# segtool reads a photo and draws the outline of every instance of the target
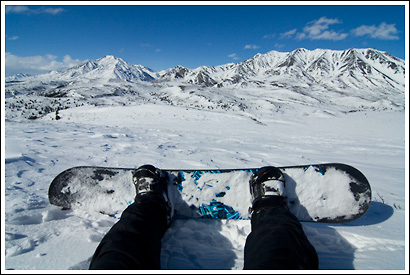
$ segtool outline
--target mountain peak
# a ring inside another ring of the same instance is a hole
[[[61,72],[56,72],[42,76],[41,80],[66,82],[77,81],[89,81],[108,82],[112,80],[132,82],[157,80],[155,82],[176,81],[205,86],[226,87],[248,87],[252,86],[269,88],[273,87],[285,87],[321,85],[326,89],[342,90],[347,88],[356,89],[374,89],[392,91],[402,91],[404,87],[404,79],[405,71],[404,60],[392,56],[387,53],[373,49],[358,49],[352,48],[344,50],[337,50],[322,49],[308,50],[304,48],[299,48],[289,52],[270,51],[264,54],[256,53],[253,57],[239,63],[230,63],[218,66],[202,66],[195,69],[189,69],[179,65],[160,72],[154,72],[148,68],[141,65],[133,65],[113,55],[106,55],[96,60],[86,62]]]
[[[9,99],[21,94],[44,97],[63,98],[69,97],[91,99],[104,96],[139,95],[143,98],[148,99],[165,101],[171,104],[185,104],[207,108],[231,108],[241,110],[258,106],[259,102],[264,102],[261,106],[278,111],[280,107],[299,103],[304,106],[315,106],[319,109],[327,105],[338,110],[389,109],[397,109],[404,108],[405,80],[405,62],[386,53],[372,49],[350,49],[337,51],[326,49],[309,50],[301,48],[290,52],[271,51],[264,54],[256,54],[251,58],[239,63],[230,63],[218,66],[202,66],[195,69],[190,69],[179,66],[156,73],[141,65],[133,65],[112,55],[107,55],[95,60],[85,62],[68,70],[29,77],[24,77],[16,81],[11,80],[6,83],[5,93]],[[153,81],[152,85],[141,85],[140,81]],[[192,90],[183,90],[188,86],[192,86]],[[16,99],[13,104],[20,106]],[[47,113],[54,109],[47,108]],[[153,92],[139,92],[144,90]]]
[[[150,69],[141,65],[135,65],[128,63],[122,59],[111,55],[106,55],[98,59],[90,61],[86,61],[73,67],[60,72],[52,72],[37,76],[44,81],[63,81],[67,82],[76,81],[81,81],[83,80],[87,82],[94,81],[104,82],[112,80],[123,80],[132,82],[139,81],[151,81],[156,77],[155,73]]]
[[[106,55],[100,58],[95,61],[96,62],[100,64],[115,64],[119,63],[124,64],[128,64],[127,62],[122,59],[118,57],[116,57],[112,55]]]
[[[97,61],[106,60],[116,60],[120,59],[112,55],[106,55],[102,57],[96,60],[99,60]]]

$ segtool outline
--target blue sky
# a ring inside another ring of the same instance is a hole
[[[70,67],[86,60],[93,60],[109,54],[119,57],[132,64],[140,64],[155,70],[161,70],[180,65],[190,68],[196,68],[203,65],[212,66],[244,61],[258,53],[264,53],[274,50],[287,53],[301,47],[311,50],[318,48],[341,50],[352,48],[373,48],[388,52],[397,57],[405,59],[405,8],[405,2],[398,2],[402,5],[368,5],[368,1],[359,5],[330,5],[276,5],[277,2],[257,2],[265,5],[254,5],[255,2],[244,2],[248,5],[215,5],[185,5],[193,2],[182,2],[182,5],[116,5],[123,2],[110,2],[114,5],[72,5],[63,1],[61,5],[31,6],[29,1],[24,5],[13,6],[3,1],[2,9],[5,21],[5,30],[4,35],[6,76],[19,72],[34,74],[54,70],[60,70]],[[135,2],[124,2],[130,4]]]

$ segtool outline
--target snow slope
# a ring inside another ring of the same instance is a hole
[[[241,62],[212,67],[203,66],[192,70],[180,66],[160,72],[154,72],[143,66],[130,64],[119,58],[106,56],[63,71],[34,76],[20,75],[6,79],[4,90],[4,165],[2,191],[3,228],[2,235],[2,265],[5,269],[30,270],[86,269],[98,242],[117,220],[100,214],[64,211],[48,203],[47,192],[50,181],[62,171],[73,166],[88,165],[123,167],[136,167],[148,163],[164,168],[240,168],[274,165],[280,166],[332,162],[345,163],[356,167],[366,175],[373,188],[372,204],[365,216],[355,222],[337,225],[304,223],[303,227],[319,255],[321,269],[400,270],[406,269],[406,209],[408,205],[408,175],[406,171],[406,139],[405,124],[406,86],[404,61],[375,49],[350,49],[343,51],[297,49],[289,53],[269,52]],[[212,221],[176,220],[164,237],[161,264],[165,269],[241,269],[243,265],[243,247],[250,228],[249,221]]]
[[[268,165],[290,165],[329,162],[339,162],[353,165],[365,174],[372,186],[373,197],[370,209],[361,219],[347,224],[322,224],[304,223],[303,228],[319,255],[320,269],[395,270],[409,269],[405,262],[406,232],[405,226],[408,189],[405,180],[405,111],[367,111],[350,113],[313,111],[295,103],[294,111],[276,112],[263,111],[210,110],[168,105],[160,102],[139,102],[124,106],[85,106],[59,111],[60,120],[55,120],[54,112],[38,120],[7,120],[5,124],[5,161],[2,206],[4,217],[4,232],[2,237],[5,255],[2,259],[3,267],[8,270],[71,270],[86,269],[97,244],[117,220],[101,214],[62,210],[48,203],[47,192],[49,184],[58,173],[73,166],[86,165],[133,167],[148,163],[165,168],[219,168],[252,167]],[[250,228],[250,221],[176,220],[164,236],[161,257],[162,268],[168,269],[243,269],[243,247]]]
[[[125,105],[135,101],[162,101],[176,105],[209,109],[223,109],[250,110],[251,114],[256,110],[266,109],[267,113],[276,112],[298,105],[295,111],[299,111],[300,104],[314,109],[332,113],[336,110],[346,112],[368,110],[404,110],[405,78],[405,62],[384,52],[373,49],[350,49],[342,51],[319,49],[312,51],[304,49],[297,49],[288,53],[272,51],[265,54],[257,54],[253,57],[240,63],[231,63],[214,67],[202,66],[192,70],[180,66],[159,72],[155,72],[141,65],[133,65],[113,56],[105,56],[99,59],[87,62],[60,72],[55,72],[34,76],[26,76],[19,75],[8,77],[5,84],[7,118],[23,117],[34,119],[59,110],[79,106],[101,104],[101,98]]]

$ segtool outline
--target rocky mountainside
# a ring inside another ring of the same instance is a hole
[[[152,81],[155,77],[155,73],[150,69],[141,65],[133,65],[126,62],[123,59],[108,55],[94,61],[88,61],[70,69],[66,70],[62,72],[60,77],[64,79],[76,78],[99,79],[104,78],[110,80],[122,80],[130,82],[141,80],[142,81]]]
[[[351,49],[340,51],[319,49],[311,51],[304,49],[298,49],[288,53],[272,51],[265,54],[257,54],[253,57],[240,63],[230,63],[219,66],[202,66],[193,70],[180,66],[159,72],[155,72],[141,65],[132,65],[119,58],[112,56],[106,56],[93,61],[88,61],[67,70],[34,76],[18,75],[6,78],[6,108],[10,117],[19,116],[10,114],[15,113],[27,117],[37,118],[54,111],[86,104],[102,105],[107,104],[131,104],[136,102],[159,101],[174,105],[180,105],[203,109],[261,110],[277,112],[296,104],[331,113],[335,108],[344,112],[371,109],[403,109],[405,100],[405,61],[386,53],[373,49]]]
[[[355,88],[359,89],[368,88],[393,91],[402,91],[404,87],[405,66],[404,61],[377,50],[371,49],[351,49],[343,51],[338,51],[318,49],[313,51],[298,49],[289,53],[283,53],[272,51],[265,54],[258,54],[247,60],[236,64],[232,63],[220,66],[210,67],[200,67],[193,70],[178,66],[169,70],[155,81],[178,79],[188,83],[208,86],[228,87],[226,86],[246,87],[250,85],[257,86],[275,86],[304,85],[313,85],[318,84],[331,89],[342,90],[348,88]]]
[[[81,64],[60,72],[53,71],[49,73],[33,76],[20,77],[12,76],[6,78],[6,97],[12,95],[28,93],[35,93],[38,95],[52,97],[75,96],[75,95],[89,97],[100,95],[109,94],[114,90],[129,83],[141,81],[153,81],[157,75],[154,71],[141,65],[135,65],[125,62],[123,59],[108,55],[93,61],[87,61]]]
[[[41,81],[45,82],[50,81],[72,81],[100,79],[99,80],[105,79],[112,81],[118,80],[133,81],[141,80],[144,81],[152,81],[158,75],[150,69],[141,65],[135,65],[128,63],[122,59],[109,55],[103,57],[93,61],[88,61],[60,72],[53,71],[49,73],[33,76],[23,74],[19,74],[7,77],[6,78],[6,82],[14,81],[18,80],[26,82],[35,81]]]

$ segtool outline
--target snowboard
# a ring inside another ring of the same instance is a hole
[[[336,163],[279,167],[285,176],[286,184],[286,192],[289,210],[302,222],[339,223],[352,221],[362,216],[370,206],[371,196],[371,188],[367,179],[360,171],[349,165]],[[195,170],[161,169],[167,182],[168,194],[174,209],[175,217],[180,218],[231,219],[250,219],[251,213],[251,199],[249,181],[251,176],[259,168],[247,169],[215,169]],[[136,168],[118,168],[81,166],[68,169],[60,173],[51,183],[48,194],[50,203],[66,209],[71,209],[88,212],[93,211],[116,217],[120,217],[123,210],[133,202],[136,193],[132,178]]]

